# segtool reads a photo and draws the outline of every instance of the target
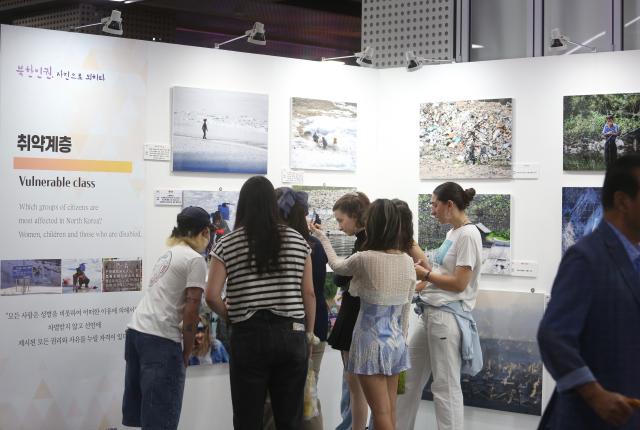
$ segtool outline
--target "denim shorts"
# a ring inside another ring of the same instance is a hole
[[[126,369],[125,374],[125,383],[122,408],[123,418],[122,424],[131,427],[141,427],[145,430],[161,430],[177,429],[181,411],[185,379],[185,368],[183,362],[181,345],[173,340],[128,329],[126,333],[125,350]]]

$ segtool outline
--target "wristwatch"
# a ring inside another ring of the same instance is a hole
[[[422,280],[426,282],[428,281],[431,273],[431,271],[427,271],[426,275],[424,276]]]

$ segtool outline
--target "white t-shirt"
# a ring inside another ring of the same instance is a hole
[[[441,306],[453,302],[462,300],[464,310],[472,311],[475,305],[482,264],[482,241],[478,228],[472,224],[468,224],[455,229],[451,229],[447,234],[445,240],[436,253],[433,263],[433,272],[448,275],[453,275],[457,266],[469,266],[473,272],[470,282],[464,291],[458,293],[442,290],[430,284],[421,291],[420,296],[427,303],[433,306]]]
[[[182,342],[182,334],[180,329],[186,297],[186,288],[195,287],[205,290],[207,269],[204,258],[198,253],[186,244],[180,244],[170,248],[156,263],[148,286],[143,290],[144,294],[133,315],[128,327],[141,332],[167,338],[177,342]]]

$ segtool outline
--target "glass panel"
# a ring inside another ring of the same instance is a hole
[[[599,52],[612,50],[612,5],[610,1],[596,0],[544,0],[544,40],[545,44],[544,55],[553,55],[571,53],[589,53],[589,49],[567,44],[566,49],[554,52],[549,50],[551,31],[556,28],[571,41],[593,47]]]
[[[623,44],[624,50],[640,49],[640,0],[623,0]]]
[[[527,57],[527,21],[528,17],[527,8],[528,0],[470,0],[470,36],[471,42],[470,61],[488,60]]]

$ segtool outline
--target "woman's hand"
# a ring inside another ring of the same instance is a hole
[[[324,231],[322,230],[322,226],[312,221],[308,222],[309,230],[312,234],[316,236],[320,236],[325,235]]]
[[[415,264],[414,262],[414,267],[416,274],[417,279],[421,281],[424,280],[425,276],[432,271],[426,269],[423,265],[421,260],[418,260]]]

